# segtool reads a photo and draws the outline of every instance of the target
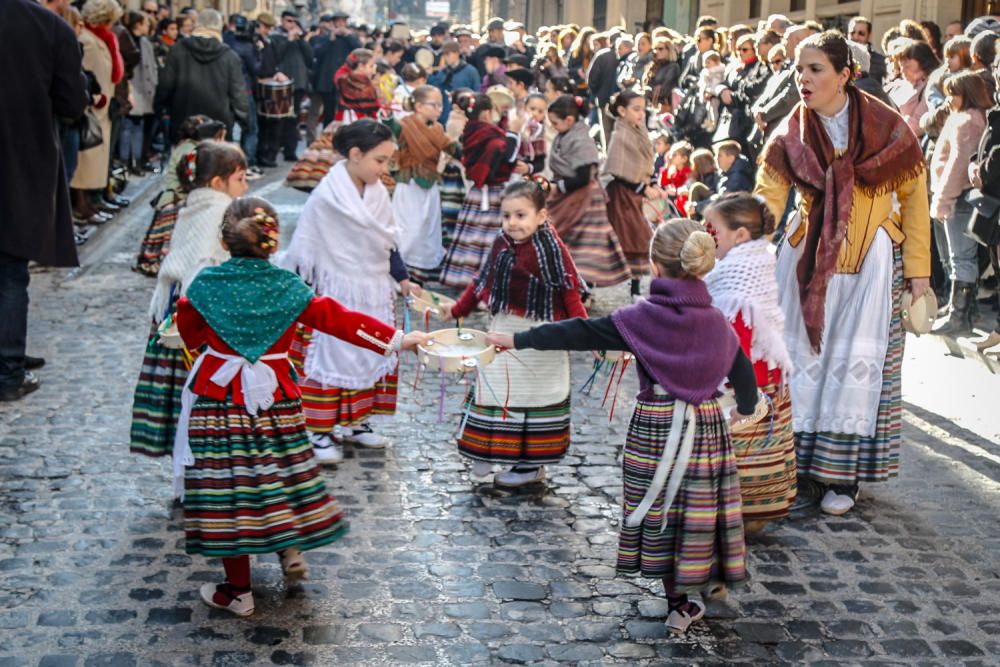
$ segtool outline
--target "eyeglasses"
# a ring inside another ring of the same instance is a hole
[[[749,52],[753,52],[754,49],[751,47],[742,47],[737,50],[742,53]]]
[[[770,63],[773,66],[782,66],[785,61],[782,57],[777,59],[771,60]]]

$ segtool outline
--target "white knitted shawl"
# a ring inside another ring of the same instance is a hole
[[[733,323],[741,314],[744,324],[752,330],[750,357],[752,362],[766,361],[770,368],[778,367],[786,378],[791,373],[793,366],[784,341],[784,315],[779,306],[776,276],[776,259],[767,239],[763,238],[734,246],[704,279],[715,306]]]
[[[228,194],[204,187],[191,191],[184,206],[179,212],[171,238],[169,251],[158,273],[157,284],[150,305],[149,314],[156,324],[161,321],[169,308],[171,291],[178,297],[184,294],[188,285],[203,267],[220,265],[228,260],[231,255],[221,247],[221,225],[224,214],[232,199]]]

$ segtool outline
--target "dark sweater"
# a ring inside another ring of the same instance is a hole
[[[611,316],[592,319],[576,318],[542,325],[514,334],[514,349],[559,350],[575,350],[580,351],[603,350],[629,351],[629,348],[611,318]],[[738,350],[728,378],[735,391],[738,411],[744,415],[753,414],[757,399],[757,385],[752,364],[742,350]]]

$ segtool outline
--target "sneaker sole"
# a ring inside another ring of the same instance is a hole
[[[820,508],[823,513],[833,516],[841,516],[851,511],[854,506],[843,509],[837,509],[822,507]]]

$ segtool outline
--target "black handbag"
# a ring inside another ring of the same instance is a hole
[[[984,193],[978,189],[972,189],[964,194],[965,201],[974,209],[967,226],[966,235],[987,247],[996,247],[1000,242],[1000,199]]]
[[[100,122],[93,110],[88,108],[85,112],[80,122],[80,151],[91,149],[101,145],[104,141],[103,132]]]

